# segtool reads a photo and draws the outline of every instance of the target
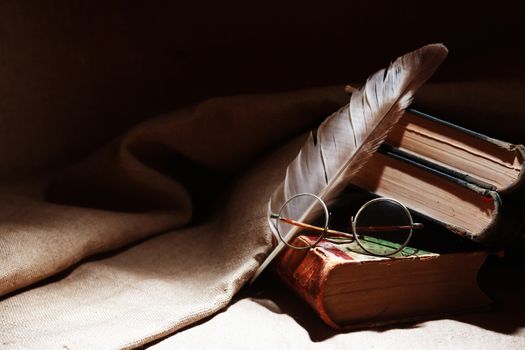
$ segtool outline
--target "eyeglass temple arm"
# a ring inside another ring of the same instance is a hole
[[[270,218],[278,219],[292,225],[312,230],[319,232],[327,232],[325,233],[343,237],[350,238],[354,238],[353,234],[348,233],[336,230],[328,229],[325,230],[324,228],[308,224],[284,217],[281,217],[277,214],[272,213]],[[397,230],[416,229],[420,229],[425,226],[421,223],[414,223],[411,225],[387,226],[373,226],[359,227],[359,233],[368,232],[376,232]]]
[[[388,226],[360,226],[356,228],[358,228],[360,232],[374,232],[389,231],[400,230],[417,229],[421,229],[425,226],[421,223],[413,223],[412,225],[408,225]]]
[[[340,231],[330,229],[326,229],[326,231],[324,228],[308,224],[284,217],[281,217],[277,214],[273,214],[272,212],[271,217],[271,218],[278,219],[292,225],[312,230],[319,232],[325,232],[329,234],[335,235],[348,238],[355,238],[352,234]]]

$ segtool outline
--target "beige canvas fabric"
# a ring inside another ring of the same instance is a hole
[[[262,96],[244,96],[206,101],[190,109],[159,117],[139,125],[104,149],[72,168],[54,177],[43,189],[24,196],[5,195],[2,199],[0,249],[2,264],[0,271],[0,294],[5,294],[58,272],[87,256],[112,249],[148,236],[188,224],[195,204],[191,194],[198,194],[202,202],[213,202],[214,198],[208,198],[207,194],[215,196],[222,192],[217,178],[222,177],[228,180],[265,151],[292,135],[297,134],[334,110],[345,98],[341,88],[337,88]],[[42,195],[58,205],[42,200]]]
[[[113,257],[81,264],[58,279],[5,297],[0,303],[0,338],[5,346],[37,348],[42,347],[117,348],[140,344],[199,320],[225,306],[250,275],[270,245],[265,219],[267,199],[282,178],[287,164],[303,141],[292,143],[290,150],[281,150],[244,175],[236,175],[271,147],[296,134],[336,109],[346,97],[341,87],[265,96],[244,96],[207,101],[193,108],[155,119],[138,126],[104,150],[57,176],[45,187],[43,195],[53,201],[71,205],[54,204],[37,197],[40,193],[19,195],[10,193],[2,196],[0,287],[4,295],[57,273],[95,253],[107,251],[142,238],[166,231],[170,232],[131,248]],[[190,193],[191,188],[209,190],[210,197],[202,198],[214,205],[213,214],[202,220],[189,224],[194,202]],[[217,185],[213,177],[227,178],[226,189],[213,187]],[[163,172],[157,156],[174,170]],[[211,174],[206,179],[200,171]]]
[[[226,306],[233,295],[246,281],[257,266],[257,262],[268,249],[270,235],[265,231],[267,198],[281,179],[285,165],[300,143],[295,143],[288,152],[280,152],[238,182],[233,193],[224,199],[224,205],[210,221],[191,228],[174,231],[145,242],[111,258],[83,264],[63,279],[28,291],[2,301],[0,308],[0,322],[3,326],[1,338],[4,344],[16,348],[22,347],[35,348],[117,348],[142,344],[197,321]]]
[[[208,101],[191,108],[156,118],[139,125],[107,147],[71,168],[52,176],[40,186],[9,187],[0,198],[0,293],[4,295],[0,301],[0,343],[6,348],[122,348],[145,344],[187,326],[223,308],[250,277],[270,247],[271,236],[266,225],[266,206],[270,194],[282,180],[286,166],[301,146],[303,132],[337,109],[346,99],[341,87],[269,95],[222,98]],[[523,126],[507,125],[523,108],[514,102],[521,90],[521,85],[500,84],[504,89],[495,89],[495,82],[470,84],[443,84],[425,87],[419,96],[419,103],[429,109],[444,112],[448,109],[455,121],[469,122],[516,136],[523,130]],[[124,246],[118,253],[96,257],[87,261],[83,259],[97,253],[108,252]],[[482,117],[496,114],[500,117],[497,121]],[[458,114],[459,110],[471,110],[470,114]],[[463,108],[455,108],[463,100]],[[275,147],[293,139],[285,146]]]

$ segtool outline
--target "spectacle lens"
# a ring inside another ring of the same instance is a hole
[[[291,197],[283,204],[278,213],[271,215],[275,220],[275,227],[280,239],[290,248],[299,249],[307,249],[313,247],[322,239],[324,234],[328,228],[329,218],[329,213],[325,203],[316,195],[308,193],[301,193]],[[315,222],[308,217],[304,217],[304,208],[311,208],[310,215],[316,218]],[[324,231],[319,229],[315,230],[309,228],[308,225],[316,225],[324,228]],[[293,238],[298,234],[305,235],[305,240],[297,240]]]
[[[412,235],[413,220],[407,208],[395,200],[384,198],[379,198],[370,201],[363,205],[356,215],[352,223],[353,230],[356,235],[356,240],[359,246],[368,253],[380,256],[387,256],[392,255],[402,250],[408,243]]]

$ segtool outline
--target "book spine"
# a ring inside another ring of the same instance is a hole
[[[286,249],[278,258],[275,265],[275,271],[280,279],[291,289],[311,306],[325,323],[329,326],[336,329],[342,329],[339,325],[334,322],[327,312],[324,303],[324,294],[326,283],[332,270],[336,263],[334,262],[319,249],[298,250],[290,249]]]
[[[499,191],[503,196],[512,195],[521,196],[525,191],[525,166],[520,169],[520,172],[516,181],[508,187],[500,189]],[[509,151],[514,152],[523,160],[525,160],[525,146],[520,144],[516,145],[509,145]]]

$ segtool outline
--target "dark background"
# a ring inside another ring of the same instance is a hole
[[[140,120],[213,96],[252,92],[263,92],[351,82],[361,82],[371,73],[403,53],[430,42],[444,42],[450,50],[450,55],[432,81],[458,81],[476,78],[523,78],[523,13],[515,4],[506,1],[461,3],[413,1],[283,1],[269,0],[262,2],[230,1],[63,1],[1,1],[0,7],[0,177],[7,180],[55,167],[90,152]]]

